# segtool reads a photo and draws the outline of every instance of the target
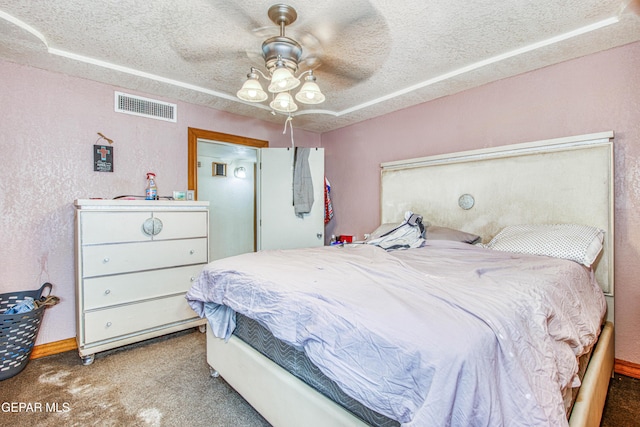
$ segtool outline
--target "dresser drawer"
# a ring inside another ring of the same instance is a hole
[[[88,310],[164,296],[180,293],[184,294],[188,290],[203,268],[204,264],[166,269],[90,278],[84,280],[83,310]]]
[[[111,308],[84,312],[84,339],[84,343],[92,343],[142,331],[173,323],[198,317],[188,304],[183,294],[174,296]]]
[[[117,242],[129,242],[150,240],[150,236],[144,233],[142,227],[144,221],[151,217],[151,213],[147,212],[82,212],[80,215],[80,228],[81,244],[93,244]]]
[[[157,234],[153,236],[153,240],[160,240],[184,238],[206,237],[208,234],[208,211],[192,212],[166,212],[160,211],[153,213],[153,217],[161,221],[162,225],[162,230]]]
[[[82,274],[83,278],[98,276],[187,265],[207,263],[208,257],[208,243],[206,238],[164,241],[156,241],[88,246],[83,246],[82,267]]]
[[[185,238],[206,237],[208,230],[207,211],[187,212],[167,212],[161,211],[151,212],[125,211],[123,212],[82,212],[80,219],[80,231],[82,238],[82,244],[114,243]],[[154,235],[146,233],[143,229],[144,222],[150,219],[157,219],[156,223],[162,228]]]

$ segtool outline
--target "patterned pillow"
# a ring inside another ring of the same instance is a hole
[[[539,224],[535,225],[521,225],[507,226],[485,246],[495,250],[537,255],[543,255],[558,258],[568,259],[590,267],[597,258],[603,247],[604,231],[595,227],[573,224]]]

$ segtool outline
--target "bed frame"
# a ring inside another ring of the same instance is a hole
[[[607,319],[591,358],[569,420],[570,427],[599,426],[614,362],[613,329],[613,131],[593,134],[386,163],[381,164],[381,222],[396,222],[402,220],[405,211],[410,210],[421,214],[432,224],[456,228],[483,236],[486,242],[506,225],[525,223],[575,223],[597,226],[605,230],[604,250],[596,268],[596,274],[607,298],[608,310]],[[212,376],[220,375],[274,426],[365,426],[365,423],[282,368],[234,336],[226,343],[207,330],[207,360],[212,369]]]

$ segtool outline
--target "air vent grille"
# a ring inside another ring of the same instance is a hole
[[[146,117],[161,120],[173,122],[177,122],[177,105],[119,92],[115,92],[115,111],[123,113]]]

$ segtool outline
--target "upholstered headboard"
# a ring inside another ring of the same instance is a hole
[[[526,143],[384,163],[381,166],[381,217],[383,223],[401,221],[407,209],[420,214],[432,224],[455,228],[480,235],[486,243],[506,225],[531,224],[573,223],[598,227],[605,231],[604,249],[596,267],[596,275],[603,290],[609,297],[609,318],[613,316],[613,233],[614,229],[613,182],[613,131],[601,133]]]

